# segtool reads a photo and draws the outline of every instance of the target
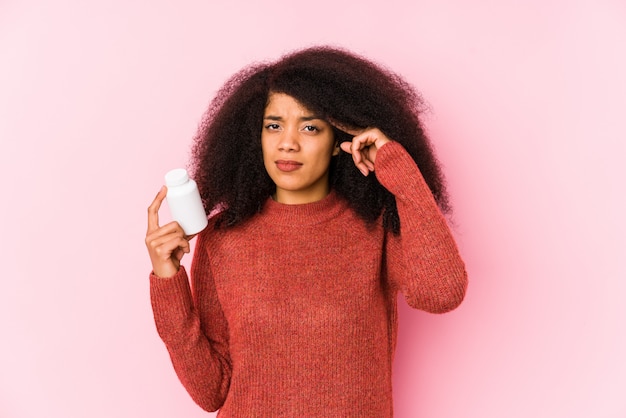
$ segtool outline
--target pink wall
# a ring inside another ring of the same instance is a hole
[[[2,288],[0,292],[0,418],[205,417],[179,385],[152,322],[147,283],[149,263],[144,247],[145,211],[167,169],[185,164],[192,135],[206,104],[226,77],[249,61],[275,58],[286,50],[323,42],[345,46],[385,63],[415,83],[433,107],[427,123],[447,173],[456,208],[456,233],[472,279],[465,304],[453,313],[436,317],[401,306],[400,338],[395,367],[396,416],[403,418],[626,417],[626,303],[626,226],[624,215],[626,76],[626,6],[622,0],[466,1],[462,0],[269,2],[135,1],[86,2],[77,0],[31,1],[3,0],[0,4],[0,173],[2,180]]]

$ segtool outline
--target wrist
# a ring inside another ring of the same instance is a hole
[[[179,272],[179,268],[177,268],[174,266],[169,266],[167,267],[153,268],[152,275],[158,278],[166,279],[169,278],[173,277]]]

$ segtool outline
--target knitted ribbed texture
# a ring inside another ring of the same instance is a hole
[[[380,224],[368,227],[334,192],[320,202],[302,205],[284,205],[269,199],[260,214],[234,229],[216,230],[210,226],[199,236],[192,266],[192,293],[184,267],[172,278],[162,279],[151,275],[151,295],[157,328],[168,350],[179,378],[195,401],[208,411],[220,409],[219,417],[392,417],[391,369],[396,336],[396,291],[402,291],[411,306],[431,312],[445,312],[457,306],[463,299],[467,283],[465,269],[447,225],[414,162],[399,144],[391,142],[377,151],[376,177],[396,197],[401,223],[401,236],[397,237],[385,232]]]

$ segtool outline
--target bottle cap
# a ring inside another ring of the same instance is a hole
[[[174,169],[166,173],[165,178],[165,182],[167,187],[173,187],[181,185],[187,182],[189,179],[186,169],[179,168],[178,169]]]

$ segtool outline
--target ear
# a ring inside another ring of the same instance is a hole
[[[334,147],[332,155],[333,157],[339,155],[339,154],[341,150],[340,145],[338,141],[335,142],[335,147]]]

